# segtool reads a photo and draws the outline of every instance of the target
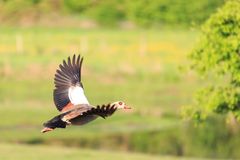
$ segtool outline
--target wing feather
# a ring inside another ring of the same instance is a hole
[[[99,106],[99,105],[95,107],[87,106],[89,107],[78,107],[69,111],[65,113],[63,113],[64,117],[62,118],[65,122],[67,120],[71,122],[72,124],[77,125],[82,125],[87,123],[95,119],[99,116],[105,119],[106,117],[110,116],[115,112],[117,108],[113,105],[107,104],[109,105],[105,105]]]
[[[94,108],[94,107],[89,110],[88,111],[83,113],[82,115],[84,116],[85,115],[97,115],[103,117],[101,118],[105,118],[112,115],[116,110],[117,109],[114,105],[108,104],[109,105],[105,105],[99,106],[98,104],[98,106]]]
[[[73,55],[72,59],[70,56],[67,58],[67,62],[66,60],[63,60],[62,64],[60,64],[58,69],[56,71],[54,79],[55,88],[53,92],[54,102],[56,106],[59,111],[62,111],[65,106],[71,102],[71,99],[72,98],[79,98],[76,96],[73,94],[69,93],[71,88],[73,92],[74,90],[74,88],[78,88],[80,87],[83,91],[83,86],[81,80],[81,71],[83,59],[79,54],[76,58],[76,55]],[[79,97],[80,98],[83,98],[84,102],[87,101],[85,97],[84,93],[81,94],[83,95]],[[81,103],[82,100],[80,99],[78,100],[74,100],[76,101],[74,102]],[[71,97],[68,96],[73,96],[70,98]]]

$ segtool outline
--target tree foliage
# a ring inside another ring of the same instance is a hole
[[[33,15],[38,15],[34,18],[38,18],[44,15],[48,15],[51,12],[60,16],[64,15],[68,16],[68,14],[86,18],[89,18],[105,25],[110,25],[117,24],[123,21],[130,21],[138,25],[143,26],[163,25],[164,26],[188,26],[194,23],[196,24],[200,24],[207,19],[210,14],[223,3],[224,0],[203,0],[199,1],[193,0],[186,0],[182,1],[176,0],[131,0],[133,1],[125,0],[26,0],[0,0],[0,21],[2,25],[3,21],[1,19],[6,21],[10,19],[14,22],[19,20],[23,17],[26,21],[26,17]]]
[[[210,0],[212,1],[206,0],[197,1],[189,0],[180,1],[176,0],[157,0],[153,1],[145,0],[141,0],[139,1],[131,1],[127,2],[128,12],[127,11],[128,18],[139,24],[144,26],[149,25],[159,24],[164,25],[189,25],[193,23],[200,24],[207,19],[210,14],[219,6],[224,2],[221,0]]]
[[[195,98],[196,102],[194,106],[189,109],[185,110],[187,115],[198,120],[204,119],[208,115],[212,113],[219,113],[223,114],[232,113],[240,121],[240,0],[230,0],[226,1],[225,5],[221,8],[206,21],[202,28],[202,34],[200,38],[200,41],[193,50],[190,55],[191,63],[192,61],[191,68],[201,75],[215,77],[214,83],[203,89],[198,92]],[[216,83],[220,81],[222,83]]]

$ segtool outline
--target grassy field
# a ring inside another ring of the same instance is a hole
[[[5,160],[26,159],[42,160],[42,159],[46,160],[59,159],[59,160],[64,159],[72,160],[85,158],[83,159],[87,160],[91,160],[95,159],[104,160],[113,160],[111,159],[120,160],[147,160],[171,160],[184,159],[180,158],[168,156],[158,156],[141,154],[137,153],[117,152],[104,151],[98,150],[99,151],[93,150],[83,149],[79,148],[79,149],[75,148],[59,147],[39,146],[33,146],[29,147],[28,145],[10,144],[12,145],[6,144],[0,144],[0,148],[2,153],[6,153],[0,155],[0,158]],[[194,160],[194,158],[184,158],[185,159],[190,160]],[[12,150],[14,147],[14,154],[12,154],[13,150]]]
[[[187,62],[186,56],[193,46],[198,33],[193,31],[172,31],[166,30],[162,31],[154,30],[87,30],[54,28],[0,28],[0,35],[0,91],[0,122],[0,159],[32,159],[43,159],[47,153],[46,160],[55,157],[60,157],[59,152],[63,153],[63,158],[74,159],[83,155],[87,159],[95,159],[96,156],[106,159],[118,158],[123,154],[123,159],[159,159],[177,159],[169,157],[147,156],[140,154],[130,154],[129,152],[134,151],[138,152],[181,156],[186,154],[192,156],[198,154],[188,154],[189,147],[184,148],[180,145],[187,143],[183,132],[185,124],[180,118],[179,114],[181,106],[191,103],[191,98],[196,88],[202,83],[192,75],[179,71],[179,66],[185,66]],[[70,127],[66,130],[58,130],[44,135],[40,133],[42,123],[58,113],[52,101],[53,79],[55,71],[59,63],[68,56],[75,53],[84,55],[83,80],[86,94],[92,104],[104,104],[118,100],[124,100],[133,110],[126,112],[120,111],[106,120],[99,119],[88,125],[81,127]],[[179,132],[181,141],[173,140]],[[89,149],[99,149],[108,151],[93,151]],[[69,145],[74,149],[65,149]],[[17,152],[10,155],[13,150]],[[41,145],[32,147],[33,144]],[[80,150],[79,147],[88,149]],[[121,153],[123,151],[128,151],[128,153]]]

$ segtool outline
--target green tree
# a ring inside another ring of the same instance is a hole
[[[214,83],[212,83],[198,92],[195,98],[195,104],[191,107],[187,107],[184,111],[185,115],[189,117],[199,120],[206,118],[209,114],[213,113],[226,114],[231,113],[236,118],[240,121],[240,0],[228,0],[222,8],[221,8],[206,21],[202,28],[202,33],[199,42],[193,50],[190,55],[191,62],[191,68],[204,77],[214,77]]]
[[[69,11],[74,12],[81,13],[89,8],[93,3],[93,1],[89,0],[84,0],[78,1],[80,0],[64,0],[64,4],[65,6]]]
[[[199,1],[189,0],[180,1],[176,0],[153,0],[155,1],[145,0],[136,1],[126,1],[126,10],[127,18],[142,26],[161,25],[184,26],[188,26],[192,24],[192,23],[201,24],[207,19],[212,12],[222,4],[224,0],[203,0]]]

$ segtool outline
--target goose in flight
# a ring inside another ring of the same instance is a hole
[[[63,60],[63,63],[59,65],[59,69],[57,69],[54,80],[55,88],[53,92],[53,96],[56,107],[61,113],[43,124],[44,128],[40,131],[43,133],[54,130],[56,128],[65,128],[69,125],[83,125],[94,120],[99,117],[105,118],[112,115],[117,109],[131,109],[124,102],[120,101],[115,102],[104,105],[100,105],[94,106],[89,103],[84,93],[83,85],[81,81],[81,71],[83,59],[79,54],[77,57],[74,54],[72,58],[68,57],[67,61]]]

